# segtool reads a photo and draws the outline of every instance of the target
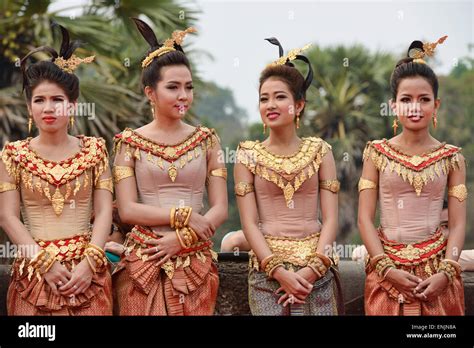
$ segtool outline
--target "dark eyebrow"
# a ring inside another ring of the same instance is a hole
[[[178,84],[182,83],[179,81],[175,81],[171,80],[173,81],[168,81],[165,83],[172,84]],[[193,81],[189,81],[185,82],[185,84],[191,84],[192,82]]]
[[[55,95],[50,97],[54,98],[59,97],[65,98],[65,96],[63,95]],[[35,95],[34,98],[43,97],[45,96],[42,95]]]

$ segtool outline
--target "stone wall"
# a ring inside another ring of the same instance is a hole
[[[241,253],[237,256],[232,253],[220,253],[218,263],[220,282],[216,311],[216,315],[250,315],[248,303],[247,275],[248,273],[248,257],[247,253]],[[362,263],[346,260],[340,262],[339,268],[342,284],[346,315],[364,315],[363,297],[365,275]],[[466,315],[474,315],[474,272],[464,272],[463,276],[465,287]],[[0,265],[0,315],[6,315],[6,297],[9,280],[9,267],[5,265]]]

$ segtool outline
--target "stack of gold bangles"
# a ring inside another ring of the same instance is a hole
[[[284,266],[283,259],[277,255],[273,254],[271,254],[263,259],[261,262],[261,269],[267,274],[269,278],[272,278],[273,273],[276,269],[277,268],[281,266]]]
[[[461,267],[459,263],[453,260],[447,259],[443,259],[439,264],[438,269],[438,273],[444,273],[447,277],[449,281],[449,284],[452,284],[455,277],[460,275],[461,271]]]
[[[28,280],[32,280],[31,279],[34,273],[40,282],[41,276],[49,271],[55,262],[56,262],[57,258],[56,258],[60,251],[59,248],[53,245],[51,245],[43,249],[41,249],[31,260],[28,266]]]
[[[384,278],[384,277],[390,268],[396,268],[395,264],[394,263],[389,257],[387,254],[380,254],[371,258],[370,262],[372,266],[376,271],[380,277]]]
[[[91,269],[94,274],[98,272],[100,270],[106,265],[107,265],[107,261],[104,250],[96,245],[91,243],[90,242],[84,252],[84,255]],[[94,261],[95,265],[95,267],[91,260],[91,257]]]
[[[175,229],[177,237],[182,248],[185,249],[190,247],[198,241],[198,237],[195,231],[188,226],[189,221],[192,213],[192,207],[185,207],[177,208],[173,207],[170,212],[170,226]]]
[[[309,267],[315,272],[318,277],[318,279],[322,278],[327,272],[329,268],[331,265],[331,259],[325,255],[319,253],[315,253],[314,258],[313,256],[307,265]]]

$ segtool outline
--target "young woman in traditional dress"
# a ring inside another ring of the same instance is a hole
[[[344,310],[338,301],[337,287],[331,248],[336,236],[337,225],[339,183],[336,177],[336,168],[330,145],[321,139],[315,137],[299,138],[297,132],[305,107],[306,91],[311,84],[313,76],[310,63],[305,56],[300,55],[301,50],[293,50],[287,56],[283,56],[283,49],[277,39],[271,38],[269,42],[279,47],[280,58],[262,71],[260,78],[259,107],[264,129],[269,128],[269,137],[264,141],[245,141],[240,143],[234,172],[236,185],[235,190],[244,234],[251,247],[249,279],[249,303],[253,315],[336,315]],[[309,71],[305,79],[291,62],[295,58],[307,63]],[[318,199],[321,203],[322,225],[318,218]]]
[[[160,44],[151,28],[141,20],[134,19],[139,31],[150,45],[150,49],[142,63],[142,84],[152,107],[154,118],[149,124],[135,130],[128,128],[116,136],[115,161],[113,172],[117,193],[117,203],[121,221],[136,225],[129,234],[125,243],[126,251],[114,276],[114,285],[117,303],[117,312],[121,315],[213,315],[218,287],[218,276],[211,239],[217,227],[223,223],[227,217],[226,171],[220,151],[219,140],[215,131],[202,126],[194,127],[184,122],[183,118],[193,102],[193,82],[189,63],[181,47],[184,36],[194,30],[174,31],[173,37]],[[206,212],[203,208],[203,197],[207,187],[209,206]]]
[[[72,54],[79,42],[69,42],[69,35],[66,29],[60,26],[63,37],[60,53],[49,47],[40,47],[27,54],[21,61],[21,65],[29,115],[29,127],[35,124],[39,134],[35,137],[8,143],[4,146],[0,166],[0,222],[10,239],[18,248],[17,258],[13,264],[12,276],[7,298],[8,315],[112,315],[112,283],[103,248],[111,226],[112,214],[112,181],[105,142],[102,138],[68,135],[68,123],[73,127],[74,116],[68,116],[79,96],[79,81],[73,72],[81,62],[90,63],[94,57],[82,59]],[[49,53],[53,60],[45,60],[26,66],[28,58],[38,52]],[[95,215],[94,225],[90,228],[90,221],[93,211]]]
[[[397,117],[394,121],[395,134],[399,121],[403,127],[402,132],[390,139],[375,140],[367,143],[364,153],[364,164],[359,186],[359,226],[363,240],[369,254],[365,292],[365,311],[367,315],[464,315],[464,290],[460,274],[461,268],[457,261],[463,246],[465,233],[466,211],[465,161],[460,148],[437,140],[430,133],[430,123],[436,128],[440,100],[438,96],[438,80],[434,72],[426,63],[424,57],[433,55],[435,47],[447,38],[443,37],[434,44],[415,41],[409,46],[408,57],[398,62],[392,74],[391,81],[392,95],[391,106]],[[448,192],[448,219],[449,237],[442,233],[441,214],[446,187]],[[380,202],[381,224],[377,230],[374,226],[377,198]]]

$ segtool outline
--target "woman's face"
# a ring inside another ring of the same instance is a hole
[[[433,116],[439,107],[440,103],[439,99],[434,98],[433,88],[425,78],[419,76],[415,77],[405,78],[399,83],[397,97],[395,101],[391,100],[391,106],[403,127],[403,128],[415,131],[428,128]]]
[[[32,91],[32,95],[31,102],[28,106],[29,111],[33,118],[34,123],[40,132],[45,132],[52,133],[63,130],[63,131],[67,132],[68,121],[69,119],[68,110],[75,105],[70,103],[63,89],[55,83],[50,81],[43,81],[36,86]]]
[[[145,88],[145,92],[152,103],[155,103],[155,117],[166,117],[174,119],[182,119],[190,107],[193,101],[193,86],[191,72],[185,65],[174,65],[162,67],[160,72],[161,76],[161,80],[157,84],[155,89],[148,87]]]
[[[287,84],[279,79],[269,78],[261,85],[260,92],[259,109],[262,120],[268,127],[272,129],[289,126],[294,127],[294,119],[300,113],[304,106],[304,101],[295,102],[294,98]]]

